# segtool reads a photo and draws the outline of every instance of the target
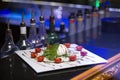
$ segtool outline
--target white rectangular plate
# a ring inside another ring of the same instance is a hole
[[[108,61],[99,56],[83,48],[82,51],[86,51],[87,53],[88,54],[84,57],[83,57],[79,55],[80,53],[80,51],[76,51],[75,49],[75,54],[77,54],[77,60],[76,61],[64,62],[57,64],[53,62],[53,63],[38,62],[37,61],[37,60],[30,57],[30,51],[36,51],[34,49],[28,50],[24,50],[16,51],[16,54],[26,62],[29,66],[33,68],[33,71],[34,69],[36,73],[40,73],[44,72],[57,70],[70,68],[75,67],[83,66],[88,65],[97,64],[101,63],[105,63]],[[75,48],[73,44],[72,49],[73,51]]]

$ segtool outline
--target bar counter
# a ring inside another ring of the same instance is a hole
[[[18,56],[15,54],[14,54],[8,58],[0,60],[0,72],[1,80],[71,80],[69,79],[74,80],[109,80],[107,79],[114,80],[120,80],[119,74],[120,74],[120,40],[120,35],[115,33],[103,33],[100,35],[95,39],[93,39],[88,42],[82,43],[84,44],[78,44],[81,45],[88,50],[98,55],[103,58],[108,60],[108,62],[104,64],[99,64],[84,66],[77,67],[65,69],[58,70],[46,72],[41,73],[37,73],[24,61]],[[8,62],[11,61],[12,63]]]

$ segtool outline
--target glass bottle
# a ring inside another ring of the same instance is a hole
[[[38,38],[36,26],[36,22],[34,18],[34,13],[32,9],[32,17],[30,21],[30,27],[28,39],[34,46],[34,49],[36,47],[40,47],[40,39]]]
[[[108,7],[106,4],[105,9],[105,17],[108,18],[110,17],[109,5]]]
[[[65,29],[65,25],[64,22],[61,22],[60,24],[60,28],[58,36],[59,37],[59,41],[60,43],[64,43],[67,42],[67,33]]]
[[[101,35],[102,33],[101,32],[102,24],[102,20],[105,16],[105,12],[104,7],[101,6],[98,13],[99,13],[99,19],[98,23],[99,27],[98,25],[98,31],[99,33],[97,34]]]
[[[83,41],[83,34],[84,28],[83,19],[82,10],[78,10],[77,15],[77,23],[76,27],[77,37],[77,42],[79,43],[83,43],[84,39]]]
[[[71,43],[75,43],[76,38],[75,33],[76,35],[76,27],[75,14],[72,12],[69,17],[69,33],[68,31],[69,41]]]
[[[92,35],[93,39],[97,38],[98,34],[98,24],[99,20],[98,15],[98,11],[96,7],[93,7],[92,18]]]
[[[6,31],[5,42],[2,47],[0,51],[0,57],[1,59],[6,58],[10,56],[17,50],[18,50],[18,48],[14,43],[12,33],[12,31],[9,27],[9,21],[8,23],[8,27]]]
[[[50,22],[49,25],[50,29],[50,33],[49,31],[47,38],[47,41],[49,44],[53,44],[58,42],[58,36],[55,32],[55,26],[54,21],[55,23],[54,18],[55,20],[52,8],[51,10],[51,14],[49,22]]]
[[[29,40],[27,40],[27,36],[26,25],[24,21],[24,12],[22,15],[22,22],[20,24],[20,39],[17,43],[16,45],[18,46],[20,50],[32,49],[33,47],[32,42],[31,44]]]
[[[91,13],[89,9],[85,9],[85,41],[88,42],[89,42],[92,34],[91,29],[92,31],[92,26],[91,23],[92,25],[91,20],[92,20],[91,17]]]
[[[40,18],[40,24],[38,33],[38,37],[41,41],[41,47],[45,46],[46,44],[46,29],[44,23],[44,16],[41,15]]]

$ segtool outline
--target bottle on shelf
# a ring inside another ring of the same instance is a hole
[[[20,50],[32,49],[33,47],[32,43],[28,40],[27,41],[27,36],[26,25],[24,21],[24,12],[22,15],[22,22],[20,24],[20,38],[16,45],[18,46]]]
[[[59,39],[59,43],[63,43],[67,42],[67,33],[65,29],[65,25],[64,22],[61,22],[60,25],[60,29],[58,35]]]
[[[34,11],[32,9],[32,15],[30,16],[32,16],[30,20],[30,26],[28,40],[34,45],[34,49],[36,47],[40,47],[41,45],[40,39],[38,37],[37,33],[36,22],[34,18]]]
[[[111,17],[110,16],[109,6],[107,4],[105,7],[105,17],[107,18]]]
[[[101,32],[102,28],[101,30],[102,24],[102,20],[105,16],[105,12],[103,7],[101,6],[100,6],[98,14],[99,14],[99,18],[98,25],[98,31],[99,33],[97,34],[101,35]]]
[[[9,27],[9,20],[8,22],[8,27],[6,31],[5,42],[2,47],[0,51],[0,57],[1,59],[6,58],[10,56],[17,50],[18,50],[18,48],[15,44],[13,40],[12,31]]]
[[[93,7],[92,16],[92,35],[93,39],[97,38],[98,34],[98,19],[99,21],[98,16],[98,9],[95,8],[97,7]]]
[[[76,27],[77,37],[77,43],[83,43],[84,39],[83,41],[83,36],[84,26],[83,19],[82,10],[78,10],[77,15],[77,23]]]
[[[71,12],[73,13],[70,13],[69,20],[69,28],[68,32],[69,40],[70,43],[75,43],[76,39],[76,35],[75,37],[76,31],[76,24],[75,17],[75,13]]]
[[[91,33],[92,26],[91,23],[92,18],[91,17],[91,13],[89,9],[85,9],[85,23],[84,27],[85,31],[83,32],[85,32],[84,36],[85,34],[84,40],[85,38],[85,42],[88,42],[91,38],[92,31]]]
[[[40,39],[41,43],[40,42],[41,46],[42,47],[46,46],[46,35],[47,37],[46,33],[46,29],[44,24],[45,20],[44,22],[44,16],[42,16],[42,13],[39,19],[40,19],[40,24],[38,34],[38,38]]]
[[[53,13],[53,9],[51,9],[51,13],[49,21],[49,26],[50,30],[49,28],[50,32],[49,32],[47,37],[47,41],[49,44],[53,44],[58,42],[58,36],[55,31],[55,18]]]

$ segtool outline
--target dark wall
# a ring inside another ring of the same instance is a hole
[[[79,4],[83,4],[84,5],[88,4],[88,0],[34,0],[37,1],[42,1],[55,2],[68,3]]]
[[[120,8],[120,0],[110,0],[111,4],[111,7]]]

